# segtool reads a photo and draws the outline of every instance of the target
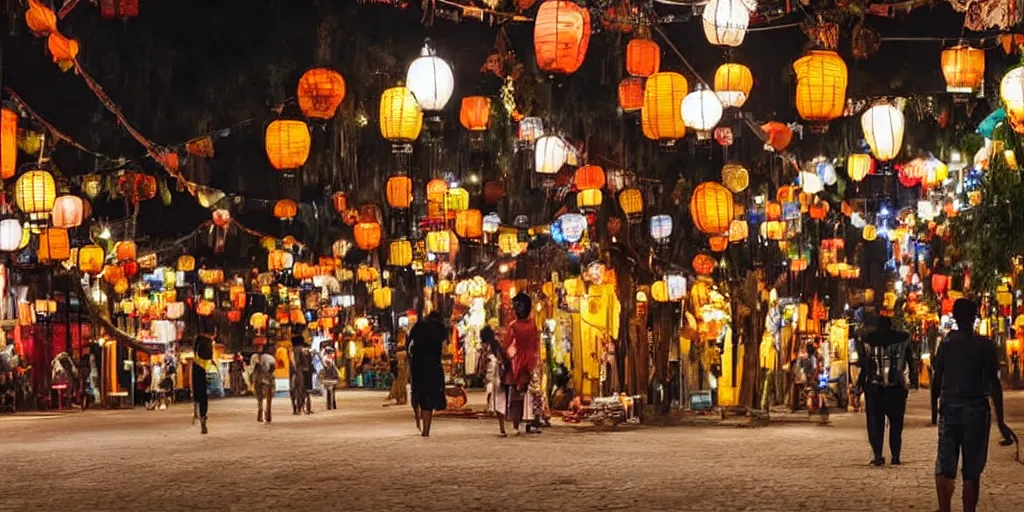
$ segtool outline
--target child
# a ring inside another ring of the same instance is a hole
[[[486,379],[487,399],[487,410],[495,413],[497,417],[501,436],[506,438],[505,416],[507,412],[507,396],[501,380],[507,364],[504,352],[492,328],[488,326],[480,330],[480,337],[485,350],[487,361]]]

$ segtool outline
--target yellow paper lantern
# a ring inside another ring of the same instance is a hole
[[[626,189],[621,192],[619,196],[619,203],[624,213],[628,216],[633,216],[642,214],[643,208],[643,197],[641,192],[637,189]]]
[[[589,190],[584,190],[577,193],[577,207],[583,209],[599,208],[603,201],[603,194],[601,190],[591,189]]]
[[[690,205],[690,211],[695,227],[702,232],[708,234],[721,234],[728,232],[731,221],[735,218],[734,211],[733,195],[724,185],[714,182],[706,182],[701,184],[694,190]]]
[[[641,109],[641,126],[643,134],[649,139],[667,142],[683,138],[686,132],[686,127],[682,117],[680,107],[688,92],[688,83],[685,77],[675,72],[661,72],[653,74],[648,78],[644,88],[643,105]]]
[[[741,165],[733,163],[729,163],[722,167],[722,182],[732,193],[740,193],[747,189],[749,185],[749,173],[747,169]]]
[[[184,272],[190,272],[195,270],[195,258],[190,255],[181,255],[177,260],[177,270]]]
[[[941,67],[947,86],[947,92],[962,93],[971,93],[980,86],[984,76],[985,66],[985,56],[983,50],[972,47],[962,42],[955,46],[941,52]]]
[[[436,231],[428,232],[426,236],[426,243],[428,251],[435,254],[448,254],[451,250],[452,243],[451,239],[453,238],[450,231],[444,230],[446,231]]]
[[[749,68],[741,64],[735,63],[726,63],[718,67],[714,76],[714,90],[724,107],[742,107],[747,100],[753,85],[753,77]]]
[[[651,285],[651,297],[657,302],[668,302],[668,290],[667,283],[663,280],[658,280]]]
[[[375,290],[374,289],[373,296],[374,305],[379,309],[385,309],[390,307],[392,303],[392,289],[389,287],[383,287]]]
[[[51,213],[56,197],[56,189],[54,180],[51,174],[45,170],[38,169],[28,171],[19,177],[15,185],[15,203],[21,211],[27,214],[33,219],[43,218]]]
[[[469,206],[470,196],[468,192],[463,188],[457,187],[448,189],[445,196],[445,206],[448,211],[453,212],[458,212],[467,210]]]
[[[77,262],[79,270],[84,273],[92,275],[97,275],[102,271],[105,257],[103,248],[97,245],[87,245],[78,249],[77,256]]]
[[[274,168],[280,171],[294,170],[304,165],[309,156],[311,141],[309,129],[305,122],[297,120],[275,120],[268,125],[265,135],[265,148],[269,161]]]
[[[386,139],[393,142],[407,142],[417,139],[422,128],[423,118],[422,110],[411,91],[405,87],[395,87],[385,90],[381,97],[379,117],[381,134]]]
[[[873,241],[877,239],[877,227],[872,224],[868,224],[863,227],[862,234],[864,241]]]
[[[407,240],[392,241],[389,248],[389,257],[388,261],[390,265],[403,267],[411,264],[412,260],[412,244]]]
[[[842,114],[846,103],[846,90],[848,81],[847,68],[841,57],[833,51],[813,50],[795,62],[793,66],[797,77],[796,94],[796,107],[801,118],[811,122],[825,125]]]
[[[850,154],[847,161],[847,172],[850,178],[855,182],[861,182],[867,175],[871,173],[873,165],[873,161],[870,155],[861,153]]]

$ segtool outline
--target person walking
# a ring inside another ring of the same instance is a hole
[[[193,424],[198,417],[201,423],[201,434],[208,434],[207,416],[208,412],[208,377],[213,375],[218,371],[214,359],[214,341],[217,335],[216,326],[209,332],[201,334],[196,338],[194,350],[195,354],[195,359],[192,365],[192,388],[194,407]]]
[[[258,406],[257,421],[271,423],[272,419],[272,402],[276,389],[276,382],[274,374],[276,366],[276,359],[272,353],[272,346],[268,343],[263,345],[262,350],[251,357],[252,379]]]
[[[337,409],[336,394],[336,389],[340,379],[340,374],[335,363],[335,351],[333,347],[328,346],[323,349],[321,359],[322,367],[318,375],[318,382],[321,387],[325,397],[327,410],[333,410]]]
[[[518,433],[521,421],[527,420],[526,433],[539,433],[531,424],[533,417],[533,406],[529,390],[534,370],[539,363],[539,332],[530,317],[532,309],[532,299],[524,293],[519,293],[511,300],[516,318],[508,327],[502,344],[509,362],[505,371],[503,380],[508,398],[508,416],[512,419],[513,427]]]
[[[487,410],[496,414],[499,426],[500,436],[507,437],[505,419],[507,412],[507,398],[505,390],[502,384],[502,375],[507,364],[504,352],[491,326],[486,326],[480,332],[480,337],[486,352],[487,367],[486,372]]]
[[[938,420],[938,444],[935,468],[936,489],[941,512],[950,512],[958,465],[962,462],[963,491],[962,495],[963,511],[970,512],[976,511],[980,491],[980,478],[986,464],[991,423],[990,397],[996,414],[997,424],[1005,443],[1011,442],[1015,435],[1005,422],[1001,384],[998,373],[998,359],[996,347],[992,340],[974,334],[974,326],[978,313],[978,306],[974,301],[960,297],[953,305],[953,315],[958,329],[950,332],[939,346],[933,359],[933,373],[931,385],[931,421],[934,426]]]
[[[917,368],[911,345],[910,334],[893,330],[890,317],[878,316],[875,330],[863,336],[858,346],[861,369],[857,384],[865,392],[867,432],[873,454],[872,465],[879,466],[886,464],[883,454],[886,420],[889,425],[890,464],[901,465],[902,434],[909,388],[916,380]]]
[[[290,377],[290,394],[294,416],[303,413],[312,415],[311,398],[308,393],[312,385],[312,353],[306,344],[305,339],[301,334],[295,334],[292,338],[293,352],[291,360]]]
[[[403,328],[399,328],[397,335],[397,341],[393,363],[394,367],[394,378],[389,392],[388,399],[395,401],[396,405],[401,405],[405,404],[408,398],[409,377],[409,367],[407,347],[407,333]]]
[[[411,372],[411,402],[423,437],[429,437],[431,428],[433,412],[444,410],[447,405],[445,390],[445,378],[441,360],[443,347],[449,333],[440,314],[436,311],[431,313],[423,320],[416,323],[410,333],[411,344],[409,348]]]

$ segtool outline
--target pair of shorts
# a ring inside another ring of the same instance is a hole
[[[991,422],[991,413],[987,402],[983,404],[959,404],[941,405],[939,412],[938,441],[938,450],[935,470],[935,474],[951,478],[956,478],[959,463],[963,462],[961,472],[964,480],[978,480],[986,466]]]

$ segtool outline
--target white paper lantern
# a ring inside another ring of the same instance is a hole
[[[167,304],[166,316],[168,320],[177,320],[183,317],[185,312],[185,304],[182,302],[173,302]]]
[[[454,87],[454,77],[450,66],[433,51],[428,42],[424,46],[419,57],[413,61],[408,70],[406,78],[406,86],[412,93],[423,111],[432,112],[442,111],[451,98]]]
[[[706,5],[702,15],[704,32],[709,43],[714,45],[736,47],[742,44],[749,24],[750,12],[741,0],[712,0]]]
[[[542,119],[538,117],[525,117],[519,122],[518,133],[518,141],[525,143],[534,143],[539,137],[543,136],[544,130]]]
[[[535,151],[535,169],[537,173],[544,174],[556,174],[567,161],[570,151],[568,143],[560,137],[551,135],[536,138]]]
[[[492,212],[483,217],[483,223],[482,232],[489,234],[493,234],[497,232],[500,226],[501,222],[500,216],[496,213]]]
[[[680,275],[668,275],[664,277],[667,288],[669,302],[675,302],[680,300],[686,295],[687,283],[686,278]]]
[[[344,239],[340,239],[332,244],[332,253],[334,257],[339,258],[344,258],[353,246],[352,242]],[[287,267],[290,268],[290,265]]]
[[[570,243],[578,243],[582,238],[583,234],[587,228],[587,221],[584,215],[577,213],[569,213],[561,215],[558,219],[563,236],[566,241]]]
[[[7,252],[12,252],[18,250],[21,243],[23,231],[22,225],[19,220],[11,218],[0,221],[0,251]]]
[[[823,190],[823,185],[822,181],[817,174],[804,171],[800,171],[800,178],[802,191],[808,194],[817,194]]]
[[[670,238],[673,230],[673,222],[671,216],[662,214],[653,216],[650,219],[650,234],[653,240],[657,242],[662,242]]]
[[[918,218],[924,221],[932,221],[937,217],[938,213],[937,209],[934,203],[928,200],[919,200],[917,203],[917,214]]]
[[[1024,66],[1018,66],[1005,74],[1000,83],[1000,88],[999,92],[1008,116],[1012,118],[1024,113]]]
[[[696,130],[698,140],[709,139],[711,131],[720,120],[723,113],[723,107],[717,95],[699,84],[697,89],[685,97],[681,104],[681,114],[685,125]]]
[[[873,154],[878,160],[883,162],[891,160],[897,156],[902,146],[905,122],[903,114],[894,106],[887,104],[879,104],[868,109],[861,117],[861,124],[865,139],[870,147]]]

